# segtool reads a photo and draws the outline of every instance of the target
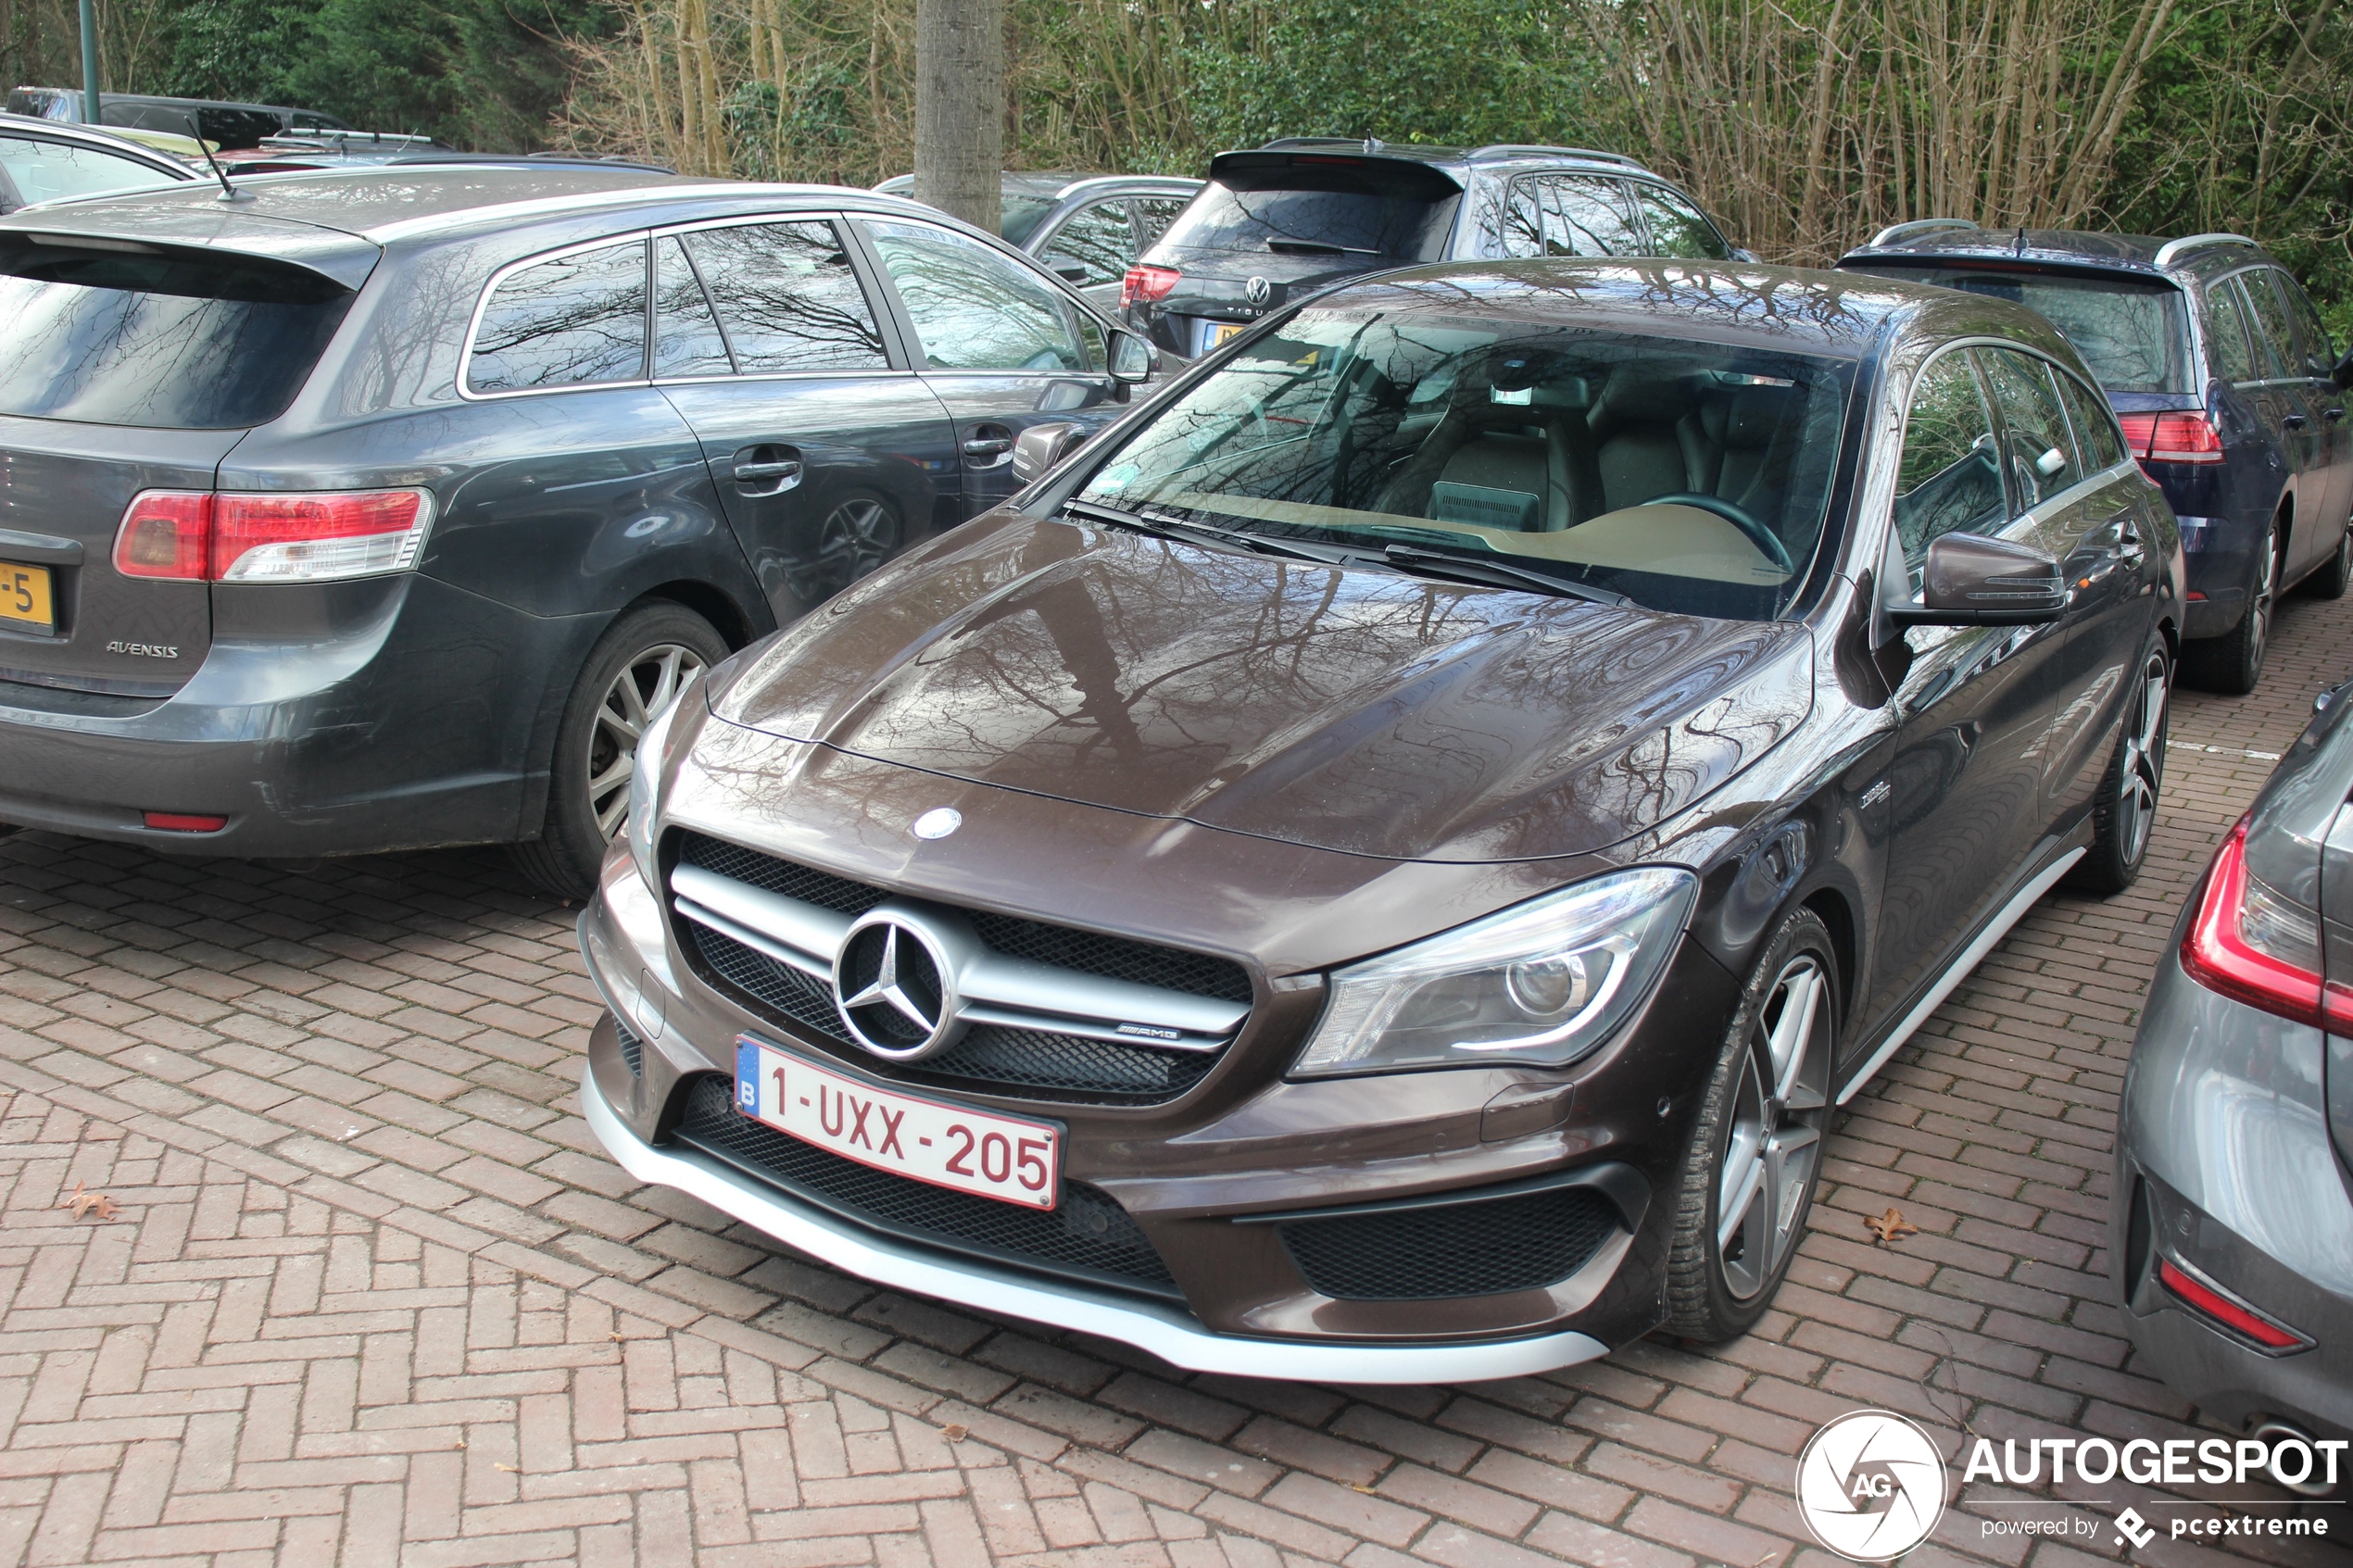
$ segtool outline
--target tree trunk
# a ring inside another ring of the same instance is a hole
[[[913,197],[993,233],[1000,232],[1002,146],[1004,107],[1004,0],[918,0]]]

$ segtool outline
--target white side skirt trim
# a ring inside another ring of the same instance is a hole
[[[630,1131],[602,1096],[592,1073],[584,1073],[580,1097],[585,1118],[618,1163],[639,1180],[674,1186],[802,1251],[873,1282],[981,1310],[1095,1335],[1140,1348],[1182,1369],[1245,1377],[1341,1383],[1410,1385],[1485,1381],[1535,1374],[1600,1357],[1607,1348],[1591,1336],[1574,1332],[1504,1341],[1391,1345],[1247,1338],[1209,1333],[1178,1311],[1049,1280],[1032,1281],[966,1265],[841,1225],[820,1212],[791,1203],[710,1160],[649,1146]]]
[[[1893,1031],[1887,1039],[1836,1096],[1835,1104],[1843,1105],[1869,1082],[2005,936],[2020,919],[2083,857],[2087,850],[2080,847],[2060,857],[2019,891],[1943,974],[1938,982]]]

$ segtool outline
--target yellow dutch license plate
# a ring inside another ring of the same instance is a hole
[[[55,629],[51,574],[46,568],[0,561],[0,625],[52,633]]]
[[[1212,327],[1206,346],[1214,347],[1244,332],[1248,323],[1221,323]]]

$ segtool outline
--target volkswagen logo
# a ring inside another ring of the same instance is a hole
[[[844,937],[835,958],[833,980],[837,1010],[856,1042],[876,1056],[894,1061],[915,1061],[947,1049],[964,1033],[948,943],[917,916],[903,909],[876,909],[858,920]]]
[[[1248,302],[1254,306],[1264,307],[1271,299],[1272,286],[1265,277],[1253,276],[1246,282],[1243,292]]]

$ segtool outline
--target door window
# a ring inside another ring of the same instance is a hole
[[[2074,484],[2081,472],[2069,423],[2056,390],[2039,359],[2014,350],[1980,349],[1977,354],[2000,416],[2005,454],[2013,486],[2015,509],[2022,514]]]
[[[1899,465],[1894,515],[1914,590],[1918,588],[1929,544],[1950,533],[1991,533],[2001,527],[2007,511],[1998,463],[1992,418],[1967,353],[1948,352],[1932,362],[1915,384]]]
[[[1730,253],[1711,223],[1697,209],[1674,192],[1636,181],[1629,185],[1649,230],[1651,255],[1682,258],[1726,259]]]
[[[913,327],[930,369],[1083,371],[1088,364],[1076,330],[1076,311],[1049,285],[976,240],[925,224],[871,221],[866,226]]]
[[[2275,376],[2293,376],[2299,373],[2300,358],[2285,305],[2273,284],[2271,269],[2253,269],[2238,276],[2251,307],[2251,320],[2263,350],[2258,354],[2259,364],[2269,358],[2269,373]]]
[[[887,368],[879,326],[833,223],[821,220],[697,230],[685,235],[685,245],[717,312],[718,323],[740,374],[871,370]]]
[[[30,204],[66,197],[94,194],[142,186],[174,184],[172,177],[143,163],[88,147],[28,137],[0,136],[0,195],[10,186],[14,188],[9,205]]]
[[[2209,349],[2215,376],[2235,383],[2258,379],[2257,362],[2249,346],[2248,324],[2234,277],[2207,287],[2209,332]]]
[[[2111,407],[2104,395],[2087,387],[2071,375],[2057,373],[2056,379],[2076,435],[2076,442],[2085,472],[2103,470],[2123,461],[2128,453]]]
[[[728,375],[733,368],[711,306],[678,237],[671,235],[657,241],[656,257],[654,376],[658,379]]]
[[[633,381],[644,377],[648,330],[647,244],[641,238],[529,265],[508,275],[494,290],[476,330],[467,366],[467,385],[476,394]]]
[[[1171,196],[1147,196],[1136,199],[1132,204],[1139,228],[1136,242],[1139,256],[1157,242],[1189,204],[1189,198]]]
[[[2274,274],[2274,280],[2287,302],[2289,312],[2296,325],[2302,373],[2310,379],[2331,381],[2337,357],[2328,333],[2305,291],[2285,274]]]
[[[1120,281],[1139,252],[1133,224],[1125,201],[1116,199],[1094,203],[1073,215],[1054,234],[1042,257],[1049,270],[1082,287]]]

